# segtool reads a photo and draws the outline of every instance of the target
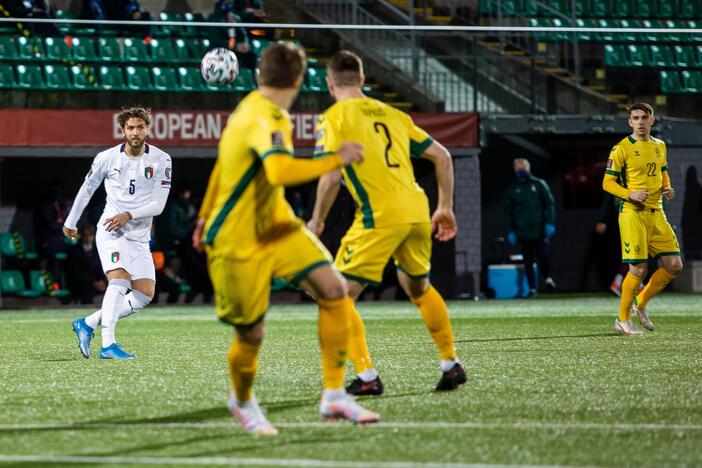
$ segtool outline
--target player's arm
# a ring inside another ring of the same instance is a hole
[[[88,173],[75,198],[71,209],[64,223],[63,230],[64,235],[74,240],[77,236],[77,224],[84,210],[87,206],[94,193],[104,179],[105,175],[104,167],[104,156],[98,155],[94,160]]]
[[[438,189],[438,200],[437,207],[433,214],[431,219],[432,225],[432,230],[436,232],[435,239],[442,241],[448,241],[456,236],[457,226],[454,212],[453,211],[454,179],[453,164],[451,156],[448,150],[442,145],[436,141],[431,141],[431,143],[422,154],[422,158],[427,159],[433,163],[435,170]]]
[[[672,186],[668,171],[667,160],[667,155],[664,149],[665,158],[664,156],[664,164],[661,169],[662,181],[662,195],[668,200],[673,200],[675,197],[675,191]]]
[[[311,219],[307,222],[307,227],[317,236],[321,235],[325,227],[325,221],[331,208],[339,193],[341,178],[341,171],[338,169],[327,173],[320,177],[317,187],[315,203]]]
[[[220,172],[220,163],[218,158],[210,176],[205,194],[202,201],[192,236],[192,246],[199,252],[203,251],[202,242],[205,224],[211,213],[219,190]]]
[[[104,225],[107,232],[119,229],[128,223],[131,219],[139,219],[157,216],[162,213],[167,201],[171,185],[171,160],[169,156],[163,164],[159,164],[151,194],[150,201],[142,206],[116,215],[106,219]]]
[[[615,146],[611,152],[607,164],[602,186],[605,191],[624,200],[628,200],[637,203],[643,203],[646,199],[648,195],[647,190],[641,190],[633,191],[620,185],[618,181],[621,173],[625,165],[625,157],[623,151],[619,146]]]

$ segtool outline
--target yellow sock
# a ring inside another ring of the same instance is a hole
[[[654,272],[645,288],[638,295],[636,299],[637,305],[642,308],[645,308],[648,303],[652,298],[663,290],[675,277],[671,275],[662,266]]]
[[[353,300],[347,296],[341,299],[331,300],[318,300],[319,308],[319,335],[322,358],[322,371],[325,390],[343,389],[343,385],[349,340],[350,318],[354,309]]]
[[[228,356],[229,371],[233,389],[238,400],[243,402],[251,399],[252,388],[258,366],[257,357],[261,345],[254,345],[240,341],[238,337],[235,336],[232,342]]]
[[[416,298],[411,299],[414,304],[419,308],[424,322],[439,350],[441,360],[456,360],[456,352],[451,324],[449,320],[447,307],[441,295],[431,285],[428,290],[422,295]]]
[[[619,313],[619,321],[631,320],[631,308],[641,283],[642,279],[633,275],[629,272],[624,279],[621,286],[621,299]]]
[[[366,341],[365,327],[361,317],[355,306],[350,316],[350,329],[348,350],[350,359],[352,360],[356,373],[359,374],[374,367],[373,366]]]

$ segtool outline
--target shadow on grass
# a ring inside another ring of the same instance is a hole
[[[77,361],[81,361],[85,359],[76,357],[74,358],[67,358],[47,359],[43,359],[40,361],[45,362],[60,362]]]
[[[526,340],[542,340],[557,339],[580,338],[612,337],[621,336],[621,334],[616,332],[609,332],[605,333],[596,333],[592,334],[570,335],[546,336],[524,337],[494,338],[482,339],[476,339],[456,340],[456,343],[466,343],[489,342],[517,341]]]
[[[112,418],[95,420],[82,424],[123,424],[127,425],[150,424],[185,423],[202,422],[216,419],[220,419],[228,415],[228,411],[226,407],[222,406],[218,406],[209,408],[188,412],[152,418],[128,419],[118,419]]]

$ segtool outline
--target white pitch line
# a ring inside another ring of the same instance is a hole
[[[311,459],[251,458],[203,457],[107,457],[85,456],[33,455],[0,455],[0,462],[68,463],[105,464],[128,464],[175,465],[214,465],[237,466],[291,466],[314,467],[353,468],[367,468],[371,462],[320,460]],[[377,465],[393,468],[429,468],[433,467],[460,468],[512,468],[516,465],[491,464],[453,463],[426,463],[378,460]],[[518,465],[527,468],[553,468],[553,465]]]
[[[468,430],[481,429],[539,430],[588,430],[647,431],[702,431],[702,424],[630,423],[575,423],[519,422],[494,423],[486,422],[383,422],[376,424],[363,426],[363,429],[374,429],[429,430],[445,429],[449,430],[464,429]],[[170,422],[159,423],[155,422],[135,423],[117,423],[33,424],[0,424],[0,431],[25,430],[61,430],[112,429],[140,428],[171,429],[234,429],[239,430],[239,426],[232,422],[214,422],[204,423]],[[337,429],[341,427],[354,427],[344,423],[308,422],[280,422],[272,421],[276,427],[294,429],[307,429],[311,428],[328,429]]]

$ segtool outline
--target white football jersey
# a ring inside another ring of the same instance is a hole
[[[94,160],[82,188],[91,196],[103,180],[107,196],[105,209],[100,219],[98,229],[103,229],[105,219],[120,213],[141,208],[157,199],[165,201],[171,186],[172,169],[171,156],[152,145],[145,144],[144,155],[136,157],[128,156],[125,152],[125,143],[99,153]],[[149,242],[153,215],[140,218],[136,217],[123,226],[118,232],[130,240],[141,242]],[[66,222],[67,226],[74,227],[80,217],[87,202],[77,198]]]

